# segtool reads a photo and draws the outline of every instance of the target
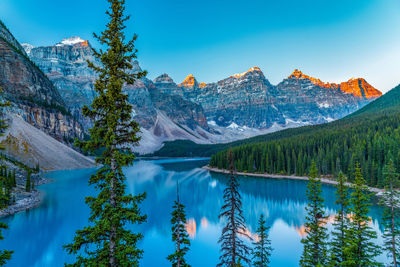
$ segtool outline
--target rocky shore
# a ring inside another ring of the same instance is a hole
[[[0,218],[33,208],[39,205],[43,199],[43,192],[35,189],[30,192],[25,192],[26,175],[27,175],[25,170],[11,163],[6,161],[1,161],[0,165],[6,165],[9,170],[14,171],[15,169],[16,176],[16,180],[17,186],[13,190],[12,194],[12,198],[15,200],[13,204],[9,205],[7,208],[0,210]],[[37,186],[51,182],[51,180],[41,177],[41,173],[37,174],[32,174],[31,179],[36,187]]]

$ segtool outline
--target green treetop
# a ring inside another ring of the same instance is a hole
[[[321,181],[317,178],[318,174],[315,162],[312,163],[309,175],[309,179],[307,187],[307,193],[308,203],[306,209],[307,213],[305,227],[307,236],[302,240],[303,246],[304,244],[303,253],[300,262],[300,266],[325,266],[327,261],[327,239],[328,237],[326,228],[323,225],[323,220],[325,219],[325,215],[323,201],[324,201],[321,195]]]
[[[89,180],[89,184],[94,186],[98,192],[97,197],[87,197],[86,202],[89,206],[91,211],[89,219],[90,225],[77,232],[72,244],[64,246],[68,253],[76,255],[76,261],[72,266],[137,266],[144,252],[136,246],[142,237],[142,233],[134,233],[126,226],[143,222],[147,219],[141,212],[139,205],[145,198],[145,194],[140,194],[135,196],[125,193],[125,184],[126,178],[122,170],[123,166],[129,166],[133,163],[134,157],[132,146],[137,145],[139,140],[139,125],[132,117],[132,107],[128,100],[128,96],[122,92],[124,84],[133,84],[138,79],[144,76],[145,72],[132,73],[133,67],[132,63],[136,58],[137,51],[135,47],[136,35],[127,42],[124,32],[126,22],[130,17],[125,15],[125,0],[108,0],[109,8],[106,13],[108,17],[108,22],[104,31],[99,35],[94,34],[102,46],[100,50],[93,49],[93,55],[101,61],[102,66],[95,66],[92,62],[88,62],[89,67],[95,70],[98,75],[94,88],[97,94],[90,107],[83,106],[83,114],[92,120],[93,126],[90,130],[90,141],[76,141],[78,146],[87,151],[102,151],[101,155],[96,158],[96,162],[102,166]]]
[[[191,266],[186,263],[185,256],[189,250],[190,242],[185,226],[186,222],[186,217],[184,209],[184,205],[180,202],[179,197],[179,188],[177,183],[177,199],[174,204],[173,209],[171,221],[172,226],[171,231],[172,229],[172,240],[175,244],[175,252],[166,258],[171,262],[173,267],[186,267]]]
[[[329,266],[340,266],[347,260],[344,253],[344,249],[348,244],[349,240],[347,239],[349,238],[347,234],[349,225],[349,220],[348,216],[349,212],[349,204],[350,194],[348,186],[346,184],[346,178],[343,173],[339,171],[336,188],[336,203],[339,207],[337,214],[335,217],[334,228],[332,232],[332,240],[330,244],[330,252],[331,250]]]
[[[225,219],[226,225],[223,227],[221,236],[218,242],[221,244],[221,253],[219,266],[236,266],[242,261],[248,264],[252,263],[249,258],[250,249],[239,236],[250,238],[246,230],[242,207],[241,197],[238,189],[239,185],[237,176],[235,170],[232,151],[230,150],[228,154],[228,159],[230,172],[229,177],[228,186],[224,191],[224,204],[221,209],[219,217]]]
[[[10,105],[10,103],[3,100],[1,94],[2,90],[0,87],[0,95],[1,99],[0,104],[0,136],[4,135],[4,131],[8,128],[7,121],[4,115],[4,108]],[[4,266],[7,262],[7,261],[11,259],[11,256],[13,252],[14,251],[0,250],[0,266]],[[0,223],[0,240],[4,239],[2,235],[1,230],[6,229],[8,229],[8,226],[4,223]],[[3,186],[0,196],[0,198],[3,198],[3,193],[6,198],[5,191],[2,190],[6,189]],[[0,145],[0,150],[4,150],[4,147]],[[0,208],[4,208],[7,206],[3,204]],[[3,199],[8,203],[9,199]]]
[[[254,246],[253,253],[253,266],[259,267],[263,267],[267,266],[270,262],[270,258],[272,251],[271,242],[269,239],[268,235],[269,227],[266,226],[266,222],[263,215],[261,215],[259,219],[257,231],[257,236],[258,240],[257,241],[253,243],[255,247]]]
[[[370,210],[369,208],[371,205],[370,198],[370,194],[366,185],[363,177],[361,174],[361,169],[357,163],[355,170],[355,179],[352,194],[351,192],[350,206],[351,218],[348,231],[348,244],[344,249],[345,256],[346,260],[343,263],[344,266],[357,266],[361,267],[366,266],[379,266],[380,264],[375,261],[375,257],[380,254],[380,249],[373,240],[377,238],[376,232],[370,227],[370,218],[368,214]]]
[[[399,179],[400,175],[396,171],[396,169],[392,160],[390,160],[386,165],[383,172],[385,185],[385,191],[382,196],[380,203],[385,207],[383,217],[384,234],[383,235],[384,241],[384,245],[383,249],[387,252],[388,257],[392,260],[392,266],[400,266],[400,193],[397,189],[399,188]]]

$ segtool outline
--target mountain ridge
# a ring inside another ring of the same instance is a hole
[[[187,139],[200,143],[223,143],[270,132],[285,128],[324,123],[341,118],[357,110],[374,99],[359,97],[337,90],[333,90],[321,87],[306,79],[285,79],[277,85],[272,85],[259,67],[253,67],[244,72],[232,75],[222,80],[211,83],[200,83],[193,74],[189,74],[179,85],[167,74],[163,74],[151,80],[144,78],[137,81],[135,85],[126,87],[126,92],[135,111],[135,117],[152,140],[157,140],[157,149],[161,147],[164,142],[179,139]],[[78,37],[71,37],[63,40],[51,46],[35,47],[25,45],[26,51],[31,58],[56,86],[70,110],[88,130],[90,122],[83,118],[80,110],[83,104],[90,104],[95,95],[93,85],[97,75],[87,67],[86,60],[90,60],[96,64],[101,64],[92,55],[90,43]],[[187,128],[186,135],[171,129]],[[134,62],[135,70],[141,70],[138,62]],[[173,136],[174,131],[178,136]],[[146,153],[151,152],[146,148]]]

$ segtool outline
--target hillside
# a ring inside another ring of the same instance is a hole
[[[83,132],[80,124],[73,118],[58,91],[53,84],[43,72],[29,59],[23,48],[0,20],[0,86],[4,93],[4,98],[10,101],[12,105],[12,112],[19,115],[27,122],[37,128],[45,132],[58,140],[71,140],[76,137],[83,138]]]
[[[242,73],[232,75],[219,81],[205,84],[197,81],[194,75],[190,74],[183,82],[177,83],[165,73],[151,81],[147,78],[140,79],[132,86],[124,88],[134,109],[136,121],[140,124],[143,138],[135,151],[141,154],[154,152],[162,147],[164,142],[176,140],[189,140],[185,144],[213,144],[230,142],[294,127],[324,123],[342,118],[366,105],[381,95],[380,91],[372,86],[363,78],[353,78],[339,84],[325,82],[307,75],[297,70],[276,85],[271,84],[260,68],[254,67]],[[90,60],[97,65],[102,64],[93,57],[91,43],[78,37],[71,37],[49,46],[35,47],[29,44],[22,44],[28,57],[40,68],[55,85],[67,107],[83,126],[85,131],[91,126],[90,121],[82,116],[81,109],[83,105],[90,104],[96,94],[92,88],[97,74],[87,66],[86,60]],[[134,62],[135,71],[141,70],[139,62]]]
[[[9,126],[3,137],[0,138],[0,144],[5,147],[6,154],[28,166],[33,167],[38,165],[44,170],[69,169],[84,168],[95,167],[94,160],[84,156],[64,144],[29,124],[19,117],[12,114],[8,120]]]
[[[6,147],[6,156],[21,162],[27,166],[34,167],[37,163],[44,169],[62,169],[92,167],[95,163],[90,159],[85,157],[61,142],[67,143],[77,137],[83,138],[83,129],[80,123],[74,118],[57,89],[45,74],[29,58],[23,47],[14,37],[4,24],[0,20],[0,87],[2,91],[1,99],[10,101],[11,106],[5,109],[5,118],[8,122],[9,128],[1,139],[1,144]]]
[[[371,186],[383,186],[383,167],[391,158],[394,162],[399,171],[400,169],[400,110],[400,86],[397,86],[385,95],[353,114],[341,120],[324,125],[295,129],[290,133],[284,130],[279,137],[268,135],[255,140],[246,140],[245,144],[232,144],[237,171],[267,173],[275,173],[303,175],[308,172],[308,168],[312,161],[316,161],[320,173],[326,175],[335,175],[341,170],[352,180],[354,176],[354,169],[356,162],[360,164],[364,176]],[[226,157],[227,150],[223,150],[212,156],[210,166],[222,168],[227,168]]]

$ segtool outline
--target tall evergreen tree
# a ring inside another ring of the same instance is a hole
[[[137,145],[140,138],[138,137],[139,127],[138,123],[132,119],[132,107],[128,100],[128,96],[122,92],[123,85],[132,84],[138,79],[144,76],[146,72],[139,72],[133,73],[133,61],[136,57],[137,51],[135,47],[136,35],[130,41],[126,41],[124,32],[125,24],[129,17],[125,15],[125,0],[108,0],[110,7],[106,13],[109,18],[106,28],[99,36],[94,34],[104,48],[99,50],[93,49],[94,56],[101,61],[102,66],[95,66],[92,62],[88,62],[89,67],[98,72],[98,78],[95,83],[95,90],[97,94],[90,107],[86,106],[83,109],[83,114],[92,120],[94,125],[90,130],[91,141],[75,141],[78,146],[87,151],[102,151],[100,155],[96,158],[96,162],[102,166],[89,180],[89,184],[94,186],[99,192],[96,197],[87,197],[86,202],[91,210],[89,219],[90,225],[81,230],[77,231],[73,243],[65,246],[68,253],[76,255],[76,262],[71,266],[137,266],[144,252],[136,246],[142,237],[142,233],[134,233],[126,226],[144,222],[146,218],[140,211],[139,205],[145,198],[145,193],[134,196],[125,193],[126,187],[125,183],[126,179],[121,167],[132,165],[134,159],[134,155],[131,149],[133,145]]]
[[[348,186],[346,186],[346,178],[343,173],[339,171],[337,180],[336,191],[336,203],[339,207],[337,214],[335,217],[334,228],[332,232],[332,240],[330,244],[330,252],[331,250],[329,266],[341,266],[346,260],[345,255],[343,250],[348,244],[348,235],[347,235],[349,224],[349,219],[347,215],[349,214],[349,202],[350,194]]]
[[[175,244],[175,252],[166,258],[171,262],[173,267],[187,266],[191,266],[186,263],[185,256],[189,250],[190,242],[185,226],[186,222],[186,217],[184,209],[184,204],[180,203],[179,196],[179,186],[177,183],[177,199],[173,207],[172,217],[171,222],[172,226],[171,231],[172,229],[172,240]]]
[[[348,244],[344,249],[346,259],[343,263],[344,266],[357,266],[361,267],[368,266],[379,266],[380,264],[374,260],[380,253],[380,248],[373,242],[377,237],[376,232],[370,227],[370,219],[368,215],[371,206],[370,199],[370,194],[363,178],[359,165],[357,163],[355,170],[355,177],[353,191],[351,194],[350,205],[351,218],[348,231]]]
[[[327,261],[327,239],[328,237],[326,228],[322,225],[325,218],[323,199],[321,195],[321,181],[317,178],[318,174],[315,162],[312,162],[309,175],[309,179],[307,187],[307,193],[308,203],[306,209],[307,213],[305,227],[307,236],[301,241],[304,245],[303,252],[300,262],[300,266],[325,266]]]
[[[400,198],[400,193],[395,189],[399,187],[399,179],[400,175],[396,171],[396,169],[392,160],[391,159],[385,167],[383,172],[385,180],[385,191],[382,196],[381,200],[381,204],[385,207],[383,217],[384,232],[383,236],[384,240],[384,249],[387,253],[388,257],[392,259],[392,266],[400,266]]]
[[[268,235],[269,227],[266,226],[266,222],[263,215],[261,215],[259,219],[257,231],[258,239],[258,241],[254,242],[253,245],[255,246],[253,250],[253,266],[260,267],[268,266],[270,262],[270,258],[272,251],[271,242],[269,239]]]
[[[9,106],[11,104],[8,102],[3,100],[1,92],[2,92],[2,88],[0,86],[0,94],[1,98],[0,105],[0,136],[4,136],[4,132],[7,128],[8,127],[7,122],[4,115],[4,108]],[[13,251],[1,250],[0,251],[0,266],[4,266],[11,258]],[[0,222],[0,240],[3,240],[4,238],[2,235],[1,230],[8,229],[8,228],[7,224],[3,223]],[[4,147],[0,145],[0,150],[4,150]],[[1,196],[2,196],[4,192],[2,189]],[[5,208],[6,206],[5,204],[4,206],[0,208]]]
[[[239,236],[240,235],[251,239],[246,230],[245,221],[243,215],[241,197],[238,190],[239,184],[235,169],[232,150],[228,152],[229,169],[230,171],[228,186],[224,191],[224,205],[222,206],[219,218],[224,218],[227,224],[223,227],[222,234],[218,242],[221,244],[221,253],[219,266],[228,266],[233,267],[238,265],[240,260],[250,265],[251,262],[249,258],[250,249]]]

